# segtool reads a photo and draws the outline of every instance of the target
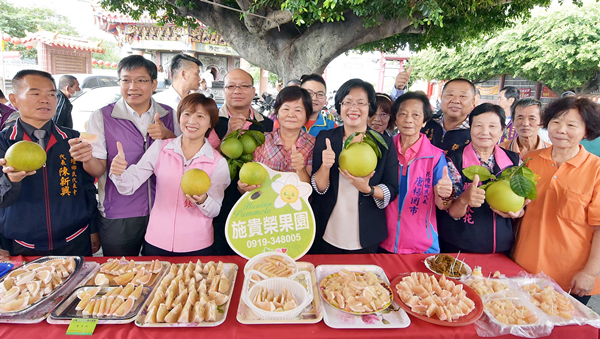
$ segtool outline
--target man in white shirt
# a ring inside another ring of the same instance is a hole
[[[129,164],[136,164],[150,145],[155,140],[174,138],[173,127],[172,109],[153,100],[151,96],[157,86],[157,69],[154,63],[138,55],[132,55],[121,60],[117,68],[122,97],[118,101],[93,112],[88,123],[87,132],[98,137],[96,141],[90,143],[80,138],[70,139],[72,157],[77,161],[81,161],[85,170],[91,175],[99,178],[98,187],[100,220],[99,225],[103,251],[105,256],[134,256],[139,254],[144,238],[154,197],[154,176],[150,179],[132,195],[126,196],[119,194],[113,182],[107,178],[107,170],[118,152],[116,144],[119,140],[126,152]]]
[[[193,91],[198,91],[200,82],[199,67],[201,64],[199,60],[193,57],[183,54],[179,54],[172,58],[170,69],[171,70],[173,81],[172,86],[166,90],[156,94],[152,97],[158,102],[170,106],[173,110],[174,132],[176,136],[182,135],[177,118],[177,109],[180,101]]]

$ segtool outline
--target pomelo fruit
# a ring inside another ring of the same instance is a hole
[[[239,173],[240,181],[243,183],[250,185],[262,185],[266,179],[268,175],[267,170],[263,166],[258,163],[253,162],[249,162],[244,164],[241,168]]]
[[[34,142],[23,140],[14,144],[7,149],[5,156],[7,166],[12,166],[16,172],[24,171],[27,172],[38,170],[46,163],[46,152],[41,146]]]
[[[524,198],[514,193],[510,186],[510,182],[506,180],[500,180],[487,187],[486,192],[486,202],[493,208],[504,213],[511,212],[518,212],[523,206],[524,202]]]
[[[232,137],[232,138],[225,139],[221,144],[220,148],[222,153],[231,159],[236,159],[242,155],[244,150],[244,147],[241,141],[236,138]]]
[[[80,138],[85,140],[89,142],[89,143],[93,143],[97,141],[98,139],[98,135],[84,132],[81,132],[80,134]]]
[[[190,169],[184,173],[181,179],[180,185],[183,193],[192,196],[196,195],[199,196],[207,192],[211,185],[211,181],[209,176],[203,170],[197,169]]]
[[[257,144],[256,140],[251,135],[247,134],[243,134],[239,139],[243,146],[243,154],[250,154],[254,152],[258,145]]]
[[[343,170],[348,170],[349,173],[356,177],[364,177],[369,175],[377,166],[377,157],[371,146],[365,143],[352,143],[339,154],[339,167]]]

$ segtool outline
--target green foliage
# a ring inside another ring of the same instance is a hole
[[[491,35],[464,42],[454,48],[442,48],[437,51],[432,48],[421,51],[411,60],[413,67],[413,74],[416,78],[429,79],[449,79],[460,76],[476,81],[489,79],[502,74],[510,74],[534,81],[541,81],[556,92],[561,92],[568,89],[584,92],[599,69],[600,49],[600,5],[595,2],[579,7],[572,5],[563,5],[559,8],[543,12],[525,21]]]
[[[90,38],[90,42],[91,41],[97,42],[102,41],[100,46],[106,49],[105,54],[99,53],[92,53],[92,58],[99,60],[114,62],[118,62],[122,59],[118,54],[118,47],[114,41],[107,41],[102,39],[96,38]]]
[[[372,0],[250,0],[250,12],[266,14],[278,10],[286,10],[292,13],[292,19],[297,31],[301,34],[316,24],[345,21],[350,14],[358,16],[366,28],[380,25],[383,20],[408,20],[412,25],[414,31],[398,34],[359,47],[362,51],[380,50],[386,52],[409,46],[416,51],[430,46],[439,47],[445,44],[451,45],[468,38],[509,26],[513,19],[521,19],[529,16],[529,11],[536,6],[548,6],[551,0],[521,0],[517,1],[489,0]],[[101,0],[101,6],[110,10],[131,15],[135,20],[146,12],[163,24],[169,22],[179,25],[196,25],[196,18],[180,16],[176,8],[197,9],[196,0]],[[226,0],[219,3],[238,9],[240,8],[236,1]],[[243,25],[243,15],[240,15],[240,25]]]
[[[255,84],[260,84],[260,68],[255,66],[251,66],[249,74],[250,73],[253,79]],[[279,80],[279,78],[277,74],[270,72],[268,74],[268,83],[273,86],[277,86],[276,85]]]
[[[45,30],[73,36],[79,36],[74,27],[71,26],[67,18],[51,9],[38,7],[17,7],[5,0],[0,0],[0,32],[9,34],[12,37],[17,37],[22,38],[26,36],[25,31],[34,32],[38,30],[38,25]],[[21,58],[37,58],[37,51],[34,49],[28,50],[24,45],[14,45],[8,42],[5,46],[6,50],[21,51]]]

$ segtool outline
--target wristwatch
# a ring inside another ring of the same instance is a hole
[[[368,193],[362,193],[363,196],[368,197],[373,196],[375,191],[375,190],[374,186],[369,186],[371,187],[371,191]]]

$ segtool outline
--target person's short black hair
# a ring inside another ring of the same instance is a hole
[[[275,100],[274,110],[277,117],[279,110],[284,103],[301,99],[305,110],[305,124],[309,119],[309,118],[312,113],[312,99],[308,91],[300,87],[296,86],[289,86],[282,89],[277,96]]]
[[[118,65],[117,69],[117,73],[119,77],[123,69],[129,71],[140,67],[146,69],[150,76],[151,80],[156,80],[158,71],[156,65],[151,61],[147,59],[140,55],[131,55],[122,59],[121,59]]]
[[[392,112],[395,118],[396,114],[397,115],[402,103],[408,100],[414,99],[421,101],[423,105],[424,123],[429,121],[433,116],[433,111],[429,99],[425,93],[418,91],[416,92],[407,92],[397,98],[392,107]]]
[[[31,75],[40,76],[49,79],[52,83],[56,89],[55,81],[51,74],[47,72],[38,70],[29,69],[25,69],[20,71],[16,73],[11,82],[12,90],[14,94],[18,93],[21,88],[23,80],[26,76]]]
[[[511,107],[511,118],[514,124],[516,109],[519,108],[523,109],[530,106],[538,106],[540,113],[540,117],[541,119],[542,111],[542,104],[540,101],[533,98],[527,97],[529,98],[523,98],[516,101],[515,101]]]
[[[70,75],[64,75],[60,77],[59,82],[58,88],[61,89],[63,89],[68,86],[72,88],[75,84],[75,80],[76,82],[77,80],[74,76]]]
[[[2,90],[0,88],[0,99],[6,99],[4,94]]]
[[[292,79],[287,82],[286,87],[293,86],[301,86],[301,81],[298,79]]]
[[[520,93],[519,89],[513,86],[504,86],[500,91],[500,92],[505,91],[504,96],[507,99],[514,98],[516,102],[516,100],[520,99]]]
[[[548,128],[550,121],[563,115],[567,114],[569,110],[574,109],[578,111],[584,122],[586,131],[586,139],[592,141],[600,136],[600,105],[587,98],[579,98],[572,96],[568,96],[554,101],[547,106],[542,115],[542,123],[544,128]]]
[[[506,126],[506,121],[505,112],[503,108],[498,105],[489,103],[483,103],[474,108],[469,115],[469,125],[472,125],[474,117],[482,114],[489,113],[495,113],[499,117],[501,124],[503,130]]]
[[[201,62],[197,59],[188,55],[180,53],[181,54],[178,54],[172,58],[170,68],[172,76],[175,76],[181,70],[185,68],[186,64],[186,62],[190,62],[195,63],[199,67],[201,66]]]
[[[324,79],[321,75],[315,74],[314,73],[312,74],[303,75],[301,78],[301,85],[309,81],[313,81],[321,83],[325,88],[327,88],[326,83]]]
[[[475,86],[470,80],[463,78],[454,78],[445,83],[442,89],[442,93],[443,93],[448,85],[453,82],[464,82],[468,83],[471,87],[474,96],[475,96],[477,92],[477,88]]]
[[[369,102],[369,112],[368,116],[371,117],[376,113],[377,109],[377,104],[376,93],[372,85],[369,83],[357,78],[351,79],[342,84],[336,93],[335,98],[335,107],[337,112],[341,112],[341,104],[343,100],[349,93],[352,89],[356,88],[360,88],[364,90],[367,94]]]

